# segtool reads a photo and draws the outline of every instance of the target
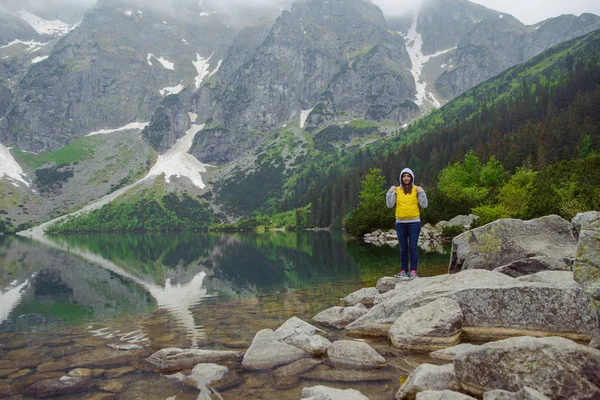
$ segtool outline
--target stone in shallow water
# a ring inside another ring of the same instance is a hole
[[[556,337],[541,338],[525,337],[517,337],[484,344],[473,350],[457,356],[454,360],[455,373],[463,388],[475,395],[480,396],[488,390],[501,389],[514,392],[524,387],[530,387],[553,399],[591,399],[600,398],[600,368],[600,351],[564,338]]]
[[[337,306],[329,308],[317,314],[313,319],[313,320],[322,324],[339,328],[343,328],[353,322],[367,313],[368,309],[362,304],[351,307],[341,307]]]
[[[108,370],[105,372],[106,378],[117,378],[135,371],[135,368],[134,368],[130,366],[126,366],[124,367]]]
[[[64,358],[57,361],[40,364],[37,368],[39,372],[45,372],[69,369],[73,369],[77,367],[89,367],[96,366],[115,365],[128,363],[144,355],[145,350],[127,351],[120,351],[104,347],[100,347],[92,350],[84,351]]]
[[[380,355],[366,342],[353,340],[341,340],[333,343],[331,347],[328,351],[329,360],[334,366],[339,367],[370,368],[380,368],[387,365],[387,361]]]
[[[101,381],[98,385],[98,386],[101,390],[113,393],[118,393],[122,392],[125,386],[125,382],[121,380],[111,379],[113,380]]]
[[[312,369],[324,361],[311,358],[305,358],[307,359],[302,359],[274,370],[273,375],[275,386],[279,389],[291,388],[297,386],[300,381],[299,375]]]
[[[239,361],[244,353],[235,351],[222,351],[191,349],[167,348],[157,351],[146,359],[150,366],[155,370],[159,372],[166,372],[179,371],[192,368],[197,364],[202,363],[206,363],[232,361]]]
[[[327,350],[331,345],[330,341],[322,336],[327,334],[320,329],[296,317],[292,317],[275,331],[276,337],[280,341],[307,351],[313,355],[322,355],[326,354]]]
[[[395,347],[413,350],[430,351],[452,346],[459,342],[462,328],[463,316],[460,306],[456,301],[446,298],[440,298],[424,306],[411,309],[402,314],[394,323],[389,331],[389,337],[392,343]]]
[[[31,397],[40,398],[56,396],[63,396],[86,392],[91,390],[93,386],[93,381],[89,378],[64,376],[57,379],[51,379],[38,382],[30,386],[25,390],[24,394]]]
[[[308,357],[309,353],[294,346],[278,341],[277,336],[273,330],[265,329],[258,332],[255,336],[250,347],[244,355],[242,364],[246,369],[259,370],[269,369],[276,366],[290,363],[299,359]]]
[[[455,374],[453,364],[448,364],[439,366],[425,363],[421,365],[410,374],[408,378],[395,395],[395,398],[400,400],[405,399],[411,399],[415,397],[417,393],[429,390],[439,391],[448,390],[460,390],[460,385]]]
[[[368,398],[358,391],[353,389],[348,389],[344,390],[331,388],[324,386],[315,386],[302,389],[302,395],[301,399],[313,399],[317,400],[321,399],[326,400],[368,400]]]
[[[372,371],[348,369],[339,369],[321,365],[314,370],[301,374],[301,379],[331,382],[367,382],[382,381],[395,380],[398,374],[393,370],[387,370],[387,369]]]

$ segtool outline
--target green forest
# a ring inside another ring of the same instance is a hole
[[[242,175],[223,184],[211,200],[243,217],[234,224],[214,223],[223,220],[222,215],[214,215],[205,201],[184,196],[168,195],[108,205],[84,217],[73,219],[52,228],[48,232],[74,232],[202,229],[217,230],[246,230],[266,228],[298,229],[315,227],[346,228],[352,235],[359,235],[371,229],[392,227],[394,220],[393,211],[385,207],[384,193],[390,185],[397,185],[399,171],[408,166],[415,172],[415,183],[427,191],[430,207],[422,212],[422,221],[434,223],[461,214],[476,213],[480,224],[507,217],[528,219],[554,213],[571,219],[577,212],[600,208],[600,30],[559,45],[475,87],[444,106],[391,135],[369,122],[338,128],[330,127],[315,133],[304,133],[307,143],[296,142],[288,131],[277,132],[272,136],[282,143],[293,143],[308,150],[296,159],[291,169],[284,168],[282,148],[270,144],[251,175]],[[382,138],[368,145],[332,146],[333,141],[366,135]]]
[[[280,204],[282,210],[310,204],[311,225],[338,227],[345,223],[359,202],[361,185],[371,168],[380,169],[386,186],[397,185],[399,171],[408,165],[416,173],[416,184],[424,187],[430,199],[430,207],[423,214],[425,221],[434,222],[473,211],[483,216],[482,220],[509,216],[531,218],[554,213],[570,219],[576,212],[600,208],[600,167],[598,153],[600,142],[600,31],[560,45],[483,83],[410,126],[407,130],[392,138],[361,149],[349,157],[327,166],[316,163],[307,167],[293,189]],[[485,175],[495,172],[494,168],[503,171],[496,176]],[[454,178],[454,186],[462,186],[461,190],[450,187]]]

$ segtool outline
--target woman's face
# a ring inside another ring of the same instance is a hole
[[[402,176],[402,183],[405,185],[409,185],[412,181],[412,176],[408,173],[404,173]]]

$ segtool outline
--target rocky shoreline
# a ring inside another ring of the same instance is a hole
[[[20,345],[0,343],[0,397],[46,398],[50,397],[100,399],[118,397],[128,381],[123,378],[138,373],[154,374],[190,389],[198,399],[223,399],[231,389],[241,385],[260,385],[256,374],[269,373],[269,381],[276,391],[295,389],[301,399],[369,399],[358,390],[363,382],[381,383],[397,399],[437,400],[468,399],[600,399],[600,336],[598,312],[600,279],[600,212],[591,212],[577,215],[571,223],[555,215],[529,221],[501,220],[466,232],[454,238],[448,275],[414,279],[382,277],[375,287],[361,289],[342,298],[344,306],[334,306],[315,315],[313,319],[319,327],[293,316],[276,330],[264,329],[257,332],[248,348],[229,350],[166,348],[156,351],[134,344],[118,346],[100,345],[40,363],[20,357]],[[404,355],[423,354],[425,362],[406,368],[399,367]],[[90,339],[77,339],[81,346],[91,345]]]

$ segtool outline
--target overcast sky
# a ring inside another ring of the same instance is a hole
[[[600,15],[600,0],[477,0],[472,2],[480,4],[488,8],[513,15],[522,22],[529,25],[536,23],[551,17],[555,17],[564,14],[574,14],[578,16],[583,13],[587,12]],[[382,9],[386,15],[399,15],[404,13],[408,9],[415,9],[422,0],[371,0]]]
[[[476,0],[474,2],[495,10],[513,15],[525,24],[534,24],[550,17],[554,17],[564,14],[574,14],[578,16],[586,11],[600,16],[600,0]],[[0,8],[15,8],[26,7],[52,9],[59,6],[73,6],[80,7],[93,5],[97,0],[0,0]],[[381,7],[386,15],[400,15],[417,8],[423,0],[371,0],[376,4]],[[206,3],[216,3],[231,9],[245,9],[248,5],[252,8],[262,8],[269,4],[289,3],[293,0],[201,0]],[[180,4],[191,0],[123,0],[132,3],[148,5],[149,4],[159,5],[163,8],[176,7]]]

